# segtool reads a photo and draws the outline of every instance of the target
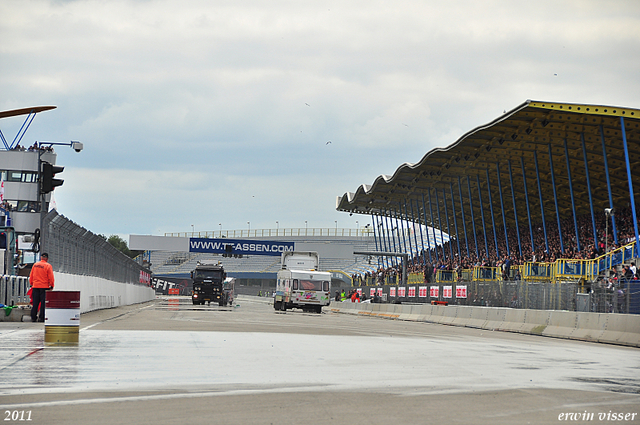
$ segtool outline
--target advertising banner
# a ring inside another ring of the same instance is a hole
[[[376,294],[375,293],[376,288],[372,287],[370,289],[370,297],[372,297]]]
[[[426,298],[427,296],[427,286],[420,286],[419,289],[419,297],[422,298]]]
[[[416,295],[416,287],[414,286],[408,288],[408,297],[415,297]]]
[[[254,255],[281,256],[284,251],[294,251],[294,242],[250,240],[211,238],[212,239],[202,238],[190,238],[189,243],[189,252],[208,253],[239,255]]]
[[[379,297],[382,297],[383,296],[383,292],[382,288],[377,288],[377,293]]]
[[[396,287],[390,287],[389,290],[390,293],[389,294],[390,297],[396,297]]]
[[[398,287],[398,297],[404,298],[406,293],[406,288],[404,287]]]
[[[467,286],[465,285],[457,285],[456,288],[456,298],[467,298]]]
[[[443,286],[443,298],[452,298],[452,286]]]
[[[430,297],[434,298],[438,298],[439,296],[439,287],[437,286],[430,286]]]

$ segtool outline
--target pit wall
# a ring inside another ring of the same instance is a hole
[[[151,288],[144,285],[127,284],[111,281],[97,277],[77,275],[55,272],[55,291],[80,291],[80,312],[85,313],[96,310],[140,303],[155,299],[155,291]],[[30,308],[26,306],[20,306],[12,309],[7,316],[2,309],[0,312],[0,321],[23,321],[22,316],[30,316]]]
[[[338,313],[449,325],[482,329],[514,332],[544,336],[623,345],[635,347],[640,347],[640,315],[578,312],[551,310],[534,310],[493,307],[459,306],[452,306],[421,304],[406,305],[339,302],[332,301],[329,310]]]

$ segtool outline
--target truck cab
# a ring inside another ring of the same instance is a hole
[[[226,274],[221,264],[208,264],[198,263],[195,270],[191,271],[191,277],[193,282],[192,301],[194,305],[216,302],[221,306],[229,304],[229,292],[224,290],[224,282],[226,278]]]

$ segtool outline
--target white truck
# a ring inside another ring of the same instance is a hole
[[[304,311],[321,313],[322,306],[330,305],[331,273],[318,271],[319,257],[316,252],[303,252],[289,251],[282,254],[281,270],[277,274],[277,280],[274,298],[274,310],[285,311],[290,308],[299,308]]]

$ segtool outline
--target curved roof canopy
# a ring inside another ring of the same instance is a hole
[[[546,215],[555,213],[556,198],[559,217],[563,219],[572,217],[572,192],[577,216],[590,212],[590,193],[596,212],[609,207],[606,169],[607,165],[614,207],[629,206],[630,200],[621,123],[624,122],[631,169],[640,171],[640,110],[620,107],[544,102],[529,100],[487,124],[469,131],[448,147],[432,149],[416,164],[405,163],[391,176],[380,175],[371,185],[362,185],[354,192],[345,193],[337,199],[337,210],[353,213],[392,216],[440,227],[436,222],[438,210],[444,215],[462,217],[460,206],[464,206],[467,222],[470,214],[470,191],[476,221],[480,219],[480,202],[484,202],[486,215],[489,201],[494,206],[496,225],[502,225],[501,216],[503,211],[507,227],[515,225],[514,202],[520,219],[526,218],[528,200],[532,222],[541,222],[540,193]],[[634,192],[640,191],[640,178],[634,177]],[[433,219],[429,207],[429,196],[433,203]]]

